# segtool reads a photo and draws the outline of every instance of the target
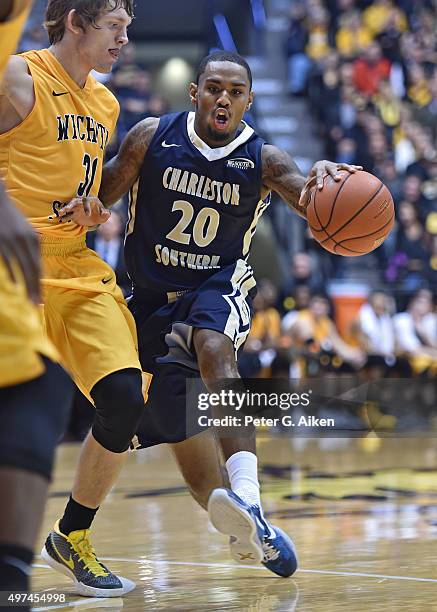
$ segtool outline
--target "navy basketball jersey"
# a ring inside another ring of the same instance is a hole
[[[258,220],[270,201],[261,201],[262,171],[261,153],[264,142],[247,124],[231,143],[220,148],[211,148],[198,137],[194,129],[194,112],[164,115],[146,153],[140,175],[130,194],[129,220],[127,225],[125,249],[127,267],[134,286],[167,292],[180,291],[196,288],[214,273],[248,256],[251,242]]]

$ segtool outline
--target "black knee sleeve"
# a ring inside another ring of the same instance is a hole
[[[73,383],[61,367],[45,358],[46,371],[43,375],[34,380],[11,387],[0,388],[0,467],[13,467],[40,474],[50,480],[55,448],[65,431],[69,418],[74,388]]]
[[[122,453],[128,449],[131,441],[137,430],[144,408],[144,399],[142,393],[142,380],[140,370],[127,369],[110,374],[96,384],[92,390],[91,394],[96,408],[96,412],[92,429],[92,435],[104,448],[115,453]]]

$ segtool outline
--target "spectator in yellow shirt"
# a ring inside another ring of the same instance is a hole
[[[274,307],[277,297],[277,291],[275,286],[267,279],[262,279],[258,284],[258,293],[254,301],[255,313],[253,317],[250,334],[248,340],[248,345],[256,345],[258,350],[274,348],[278,345],[281,333],[281,319],[277,309]]]
[[[373,96],[372,100],[385,126],[393,128],[399,125],[401,120],[401,101],[394,93],[389,81],[381,81],[377,93]]]
[[[329,16],[325,9],[318,7],[313,13],[310,18],[309,24],[308,41],[305,50],[310,59],[318,61],[325,57],[330,52],[329,35]]]
[[[391,0],[375,0],[370,6],[363,11],[363,23],[375,36],[386,30],[393,27],[400,32],[404,32],[408,30],[408,24],[407,19],[403,11],[395,6]]]
[[[351,11],[343,15],[340,21],[340,26],[336,35],[336,47],[342,57],[347,58],[355,58],[373,39],[373,35],[370,29],[363,25],[359,12],[355,11]]]
[[[408,70],[408,77],[409,85],[407,89],[407,95],[410,101],[419,107],[425,107],[431,102],[432,96],[425,73],[422,65],[417,63],[411,65]]]
[[[300,311],[296,319],[289,332],[295,344],[299,348],[309,350],[314,353],[322,351],[331,352],[342,360],[356,367],[361,367],[366,359],[363,351],[346,343],[341,337],[334,322],[329,316],[329,301],[322,295],[312,295],[308,309]]]

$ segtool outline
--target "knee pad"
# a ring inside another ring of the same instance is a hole
[[[142,380],[140,370],[127,369],[110,374],[98,382],[90,392],[96,408],[96,412],[92,430],[92,434],[98,443],[108,450],[115,453],[122,453],[129,448],[131,441],[137,430],[144,408],[144,399],[142,393]]]
[[[66,429],[70,413],[74,389],[73,383],[61,367],[47,359],[43,359],[47,370],[43,375],[31,381],[14,386],[0,389],[0,418],[2,423],[0,431],[0,467],[13,467],[41,475],[50,481],[55,449]]]

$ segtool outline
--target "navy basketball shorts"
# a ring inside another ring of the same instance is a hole
[[[196,432],[186,432],[186,412],[187,408],[186,385],[188,379],[200,379],[199,370],[193,344],[193,332],[195,328],[214,330],[228,336],[233,343],[236,355],[248,336],[252,314],[252,302],[256,292],[256,285],[251,267],[243,260],[239,260],[234,264],[222,269],[210,277],[195,289],[174,293],[162,293],[135,288],[133,297],[127,302],[137,324],[140,359],[143,370],[152,373],[153,377],[143,418],[133,442],[133,448],[144,448],[163,443],[180,442]]]

